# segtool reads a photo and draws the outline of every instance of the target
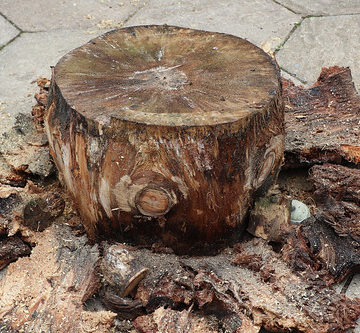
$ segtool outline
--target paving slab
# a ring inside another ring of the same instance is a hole
[[[360,299],[360,274],[355,274],[357,275],[354,275],[350,285],[349,286],[346,292],[346,296],[347,296],[351,298],[356,298],[356,297]]]
[[[334,0],[301,0],[303,1],[295,0],[275,0],[279,3],[298,14],[302,14],[303,16],[312,15],[332,15],[355,14],[360,14],[360,4],[359,0],[348,0],[344,1]]]
[[[288,72],[295,74],[299,79],[305,82],[309,85],[314,83],[320,74],[321,68],[336,65],[350,67],[355,84],[358,90],[360,90],[360,55],[359,51],[360,39],[360,15],[352,16],[320,17],[306,18],[276,55],[276,58],[280,66]]]
[[[16,28],[10,23],[2,16],[0,14],[0,48],[10,41],[19,34],[20,31]]]
[[[39,90],[35,83],[30,83],[41,76],[50,77],[51,73],[50,65],[55,65],[61,57],[72,49],[81,45],[91,39],[102,33],[104,31],[97,31],[93,33],[89,33],[82,31],[55,31],[51,32],[31,33],[24,33],[15,40],[0,51],[0,134],[8,130],[13,123],[16,115],[20,112],[31,113],[31,107],[36,103],[32,95]]]
[[[60,0],[38,0],[34,1],[24,0],[0,0],[0,12],[6,16],[19,27],[23,30],[28,31],[45,31],[61,29],[108,29],[121,26],[126,19],[140,8],[146,4],[148,0]]]
[[[283,7],[269,0],[241,0],[237,1],[229,0],[218,1],[200,0],[151,0],[148,5],[137,12],[125,25],[163,24],[174,25],[206,30],[228,33],[245,38],[257,45],[262,47],[267,51],[273,51],[284,40],[295,24],[300,21],[300,16],[292,13]]]
[[[355,274],[346,292],[346,296],[352,298],[356,298],[356,297],[360,299],[360,274]],[[355,329],[351,330],[348,331],[348,333],[352,332],[353,333],[360,333],[360,317],[357,322],[357,325]]]

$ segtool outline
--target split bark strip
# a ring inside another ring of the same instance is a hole
[[[330,289],[324,289],[318,281],[307,280],[305,276],[294,274],[281,259],[280,255],[274,252],[261,240],[256,240],[245,243],[238,251],[228,250],[221,254],[211,257],[186,258],[168,254],[154,254],[147,250],[137,250],[130,253],[145,266],[152,268],[144,279],[140,282],[135,298],[141,300],[149,313],[162,306],[168,306],[175,309],[194,304],[194,309],[198,309],[203,314],[217,313],[224,316],[231,314],[241,316],[251,317],[253,321],[253,326],[262,326],[269,330],[283,330],[296,329],[302,332],[315,332],[342,331],[354,326],[356,320],[360,314],[360,304],[357,300],[352,301]]]
[[[360,192],[360,170],[332,164],[314,165],[310,170],[310,179],[314,184],[315,191],[314,196],[318,210],[317,214],[304,222],[301,227],[292,233],[288,239],[288,243],[284,249],[284,258],[295,268],[302,271],[310,269],[318,274],[322,275],[324,279],[330,282],[339,282],[349,275],[358,272],[360,268]]]
[[[356,164],[360,164],[360,125],[358,121],[360,114],[360,98],[352,81],[351,70],[347,68],[334,66],[329,68],[323,68],[318,80],[312,87],[307,89],[295,86],[291,81],[283,79],[283,96],[285,104],[285,124],[286,130],[285,149],[285,167],[309,166],[317,163],[330,162],[340,163],[345,162]]]
[[[216,244],[242,228],[244,219],[255,192],[266,189],[276,179],[282,161],[284,137],[282,100],[278,69],[275,61],[257,47],[240,38],[228,35],[167,26],[128,27],[110,32],[93,40],[63,57],[54,69],[48,109],[45,120],[52,155],[62,178],[82,214],[86,229],[91,239],[112,238],[120,240],[124,237],[147,244],[159,239],[179,252],[188,252],[193,248],[204,252],[213,250]]]
[[[21,332],[108,332],[116,315],[111,312],[90,312],[83,310],[82,304],[97,291],[100,281],[97,270],[99,255],[97,247],[86,245],[87,240],[85,236],[76,238],[68,227],[54,225],[45,231],[38,234],[38,242],[29,257],[21,258],[9,265],[7,272],[0,282],[0,317],[7,328]]]

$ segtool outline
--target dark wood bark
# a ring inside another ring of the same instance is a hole
[[[356,164],[360,163],[360,126],[358,121],[360,114],[360,98],[352,81],[351,70],[347,68],[334,66],[329,68],[323,68],[317,82],[311,87],[307,89],[295,86],[291,81],[283,79],[283,95],[286,107],[285,112],[286,135],[285,146],[285,166],[289,167],[308,166],[318,163],[329,162],[343,163],[344,162]]]
[[[360,212],[360,170],[332,164],[314,165],[310,170],[310,178],[313,182],[315,190],[314,197],[317,206],[318,214],[304,222],[301,227],[292,233],[284,250],[284,258],[294,267],[299,270],[305,270],[310,269],[315,272],[319,272],[323,277],[331,282],[343,280],[347,275],[360,271],[360,226],[359,222]]]
[[[151,267],[147,276],[140,282],[134,298],[140,300],[150,314],[163,306],[174,309],[190,309],[195,316],[199,314],[209,319],[214,313],[220,324],[230,316],[239,316],[238,326],[233,329],[244,329],[243,324],[254,330],[262,326],[272,331],[286,331],[292,329],[296,329],[302,332],[318,332],[343,331],[354,325],[357,318],[360,314],[360,305],[358,301],[348,299],[329,288],[324,288],[322,281],[312,277],[294,274],[284,262],[280,255],[275,252],[261,240],[253,240],[233,249],[228,249],[222,253],[212,257],[194,257],[190,258],[167,254],[154,254],[147,250],[135,250],[130,253],[144,266]],[[177,318],[181,317],[185,314],[177,313]],[[135,325],[139,325],[138,318]]]
[[[189,251],[193,245],[202,249],[206,241],[214,248],[216,243],[241,227],[255,191],[261,191],[275,180],[282,161],[284,133],[283,124],[283,108],[278,68],[273,59],[258,48],[243,39],[227,35],[166,26],[145,26],[122,29],[108,33],[71,52],[60,60],[53,73],[50,99],[45,121],[52,155],[60,172],[61,177],[78,206],[91,239],[97,239],[102,236],[122,239],[123,235],[140,242],[148,242],[158,238],[180,252]]]
[[[249,214],[249,222],[247,231],[253,235],[264,239],[270,241],[282,243],[287,234],[290,232],[290,220],[291,202],[288,196],[281,192],[276,186],[269,190],[265,196],[257,198]]]
[[[10,238],[0,239],[0,270],[2,269],[11,262],[12,262],[23,256],[29,255],[31,251],[30,247],[26,244],[18,237],[8,237]]]

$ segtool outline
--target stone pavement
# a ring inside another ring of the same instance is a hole
[[[356,0],[339,1],[335,0],[304,0],[300,2],[295,0],[119,0],[0,0],[0,133],[7,130],[11,125],[16,114],[28,110],[34,101],[32,96],[37,88],[33,80],[42,75],[50,77],[50,65],[55,65],[59,58],[70,50],[107,30],[123,26],[147,24],[169,24],[229,33],[246,38],[268,52],[274,52],[285,76],[290,78],[297,84],[310,85],[315,81],[323,66],[337,65],[350,66],[356,86],[360,88],[360,53],[357,48],[360,44],[360,2]]]
[[[319,75],[321,67],[335,65],[350,66],[356,86],[360,89],[360,0],[341,1],[335,0],[183,0],[0,0],[0,133],[8,130],[19,112],[29,112],[34,102],[33,95],[37,88],[33,81],[40,76],[50,77],[50,66],[55,65],[62,55],[107,30],[123,26],[149,24],[163,24],[176,25],[228,33],[243,37],[261,47],[266,51],[274,53],[284,75],[293,80],[296,84],[311,85]],[[351,295],[359,294],[359,277],[353,287],[350,284]]]

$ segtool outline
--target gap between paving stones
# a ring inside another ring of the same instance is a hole
[[[145,6],[149,4],[150,0],[146,0],[141,7],[138,8],[126,18],[123,22],[124,25],[134,16],[140,12]]]
[[[0,11],[0,16],[1,16],[14,27],[20,32],[16,35],[16,36],[0,47],[0,51],[10,44],[24,33],[40,33],[47,32],[47,30],[33,31],[24,30],[22,29],[18,26],[11,20],[5,15],[1,12]],[[141,6],[133,11],[135,12],[130,13],[126,19],[124,19],[122,23],[125,25],[132,17],[138,13],[145,7],[149,4],[150,0],[145,0],[142,6]],[[114,28],[110,28],[109,30],[113,29]],[[86,29],[83,30],[86,31]]]
[[[16,24],[9,19],[2,13],[0,11],[0,16],[1,16],[10,24],[19,31],[17,35],[1,46],[0,47],[0,51],[15,40],[16,39],[23,33],[23,30],[19,28]]]

